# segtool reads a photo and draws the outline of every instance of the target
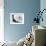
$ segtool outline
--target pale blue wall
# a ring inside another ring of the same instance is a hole
[[[46,28],[46,11],[44,11],[42,17],[43,17],[43,21],[44,22],[40,21],[40,25],[45,26]],[[46,0],[41,0],[40,3],[40,10],[43,11],[41,10],[46,9]]]
[[[5,4],[4,2],[4,30],[5,34],[4,32],[5,38],[5,40],[12,41],[16,41],[25,36],[25,34],[26,34],[31,30],[32,26],[32,21],[35,16],[36,18],[36,16],[35,12],[39,11],[40,7],[40,0],[4,0]],[[14,25],[12,24],[11,26],[9,19],[10,21],[9,15],[11,12],[15,12],[16,13],[17,12],[22,13],[20,12],[24,13],[24,24],[23,25],[19,24],[21,25]]]

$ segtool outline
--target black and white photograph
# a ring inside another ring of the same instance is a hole
[[[24,24],[24,13],[10,13],[10,24]]]

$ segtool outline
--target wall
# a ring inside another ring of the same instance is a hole
[[[40,21],[40,25],[45,26],[46,28],[46,19],[45,21],[46,17],[46,10],[43,12],[42,18],[43,16],[43,21],[44,22]],[[40,7],[41,11],[44,9],[46,9],[46,4],[46,0],[40,0]]]
[[[37,16],[35,13],[39,11],[40,7],[40,0],[4,0],[4,30],[5,40],[10,41],[18,41],[19,39],[23,37],[31,30],[32,26],[32,20],[35,19],[33,18]],[[17,25],[15,24],[16,25],[10,24],[10,17],[9,17],[11,12],[20,13],[24,13],[24,24],[20,25],[22,24],[18,25]]]

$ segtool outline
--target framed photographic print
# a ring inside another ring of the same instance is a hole
[[[24,13],[10,13],[10,24],[24,24]]]

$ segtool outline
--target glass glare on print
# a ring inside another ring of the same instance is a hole
[[[24,24],[24,13],[10,13],[10,24]]]

